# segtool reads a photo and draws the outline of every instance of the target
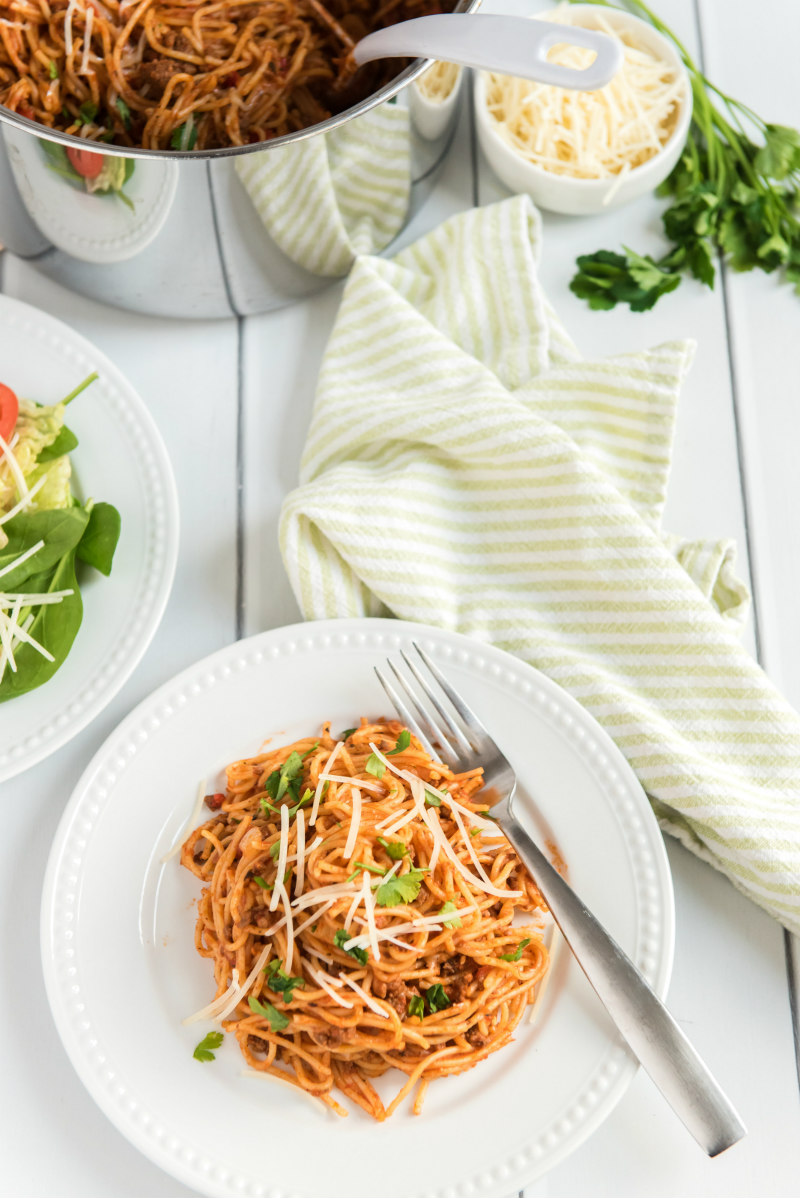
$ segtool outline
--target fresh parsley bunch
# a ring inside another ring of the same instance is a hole
[[[673,246],[658,261],[624,247],[624,254],[604,250],[577,258],[578,271],[570,283],[571,290],[595,309],[609,309],[626,302],[634,312],[651,309],[661,296],[675,289],[686,272],[712,288],[715,280],[714,253],[723,253],[734,269],[773,271],[781,267],[800,295],[800,132],[789,127],[766,123],[748,107],[722,92],[703,74],[675,35],[642,0],[626,0],[625,6],[673,42],[690,74],[693,100],[692,120],[683,156],[657,193],[673,200],[663,215],[664,232]]]

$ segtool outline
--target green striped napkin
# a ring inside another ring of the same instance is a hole
[[[385,104],[328,133],[282,147],[237,158],[235,168],[267,231],[287,256],[314,275],[336,278],[345,275],[358,255],[380,252],[391,242],[403,226],[409,207],[411,171],[409,112],[395,104]]]
[[[660,530],[679,389],[693,352],[686,341],[589,362],[581,358],[542,293],[535,266],[540,223],[528,200],[520,197],[455,217],[390,261],[362,257],[351,275],[320,374],[317,399],[301,469],[301,485],[285,501],[280,529],[283,557],[302,611],[309,618],[388,614],[451,628],[500,646],[533,664],[571,693],[610,732],[648,792],[661,825],[791,929],[800,931],[800,720],[741,645],[738,634],[748,595],[735,574],[731,543],[688,543]]]

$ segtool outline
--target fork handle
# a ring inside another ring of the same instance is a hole
[[[740,1117],[662,1002],[658,999],[638,969],[543,854],[540,848],[510,813],[497,821],[535,880],[553,916],[577,960],[622,1036],[683,1123],[710,1157],[714,1157],[741,1139],[747,1133]]]

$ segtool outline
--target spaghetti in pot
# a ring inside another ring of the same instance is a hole
[[[405,64],[396,61],[368,65],[355,72],[348,58],[354,43],[373,30],[403,19],[441,11],[438,0],[202,0],[195,2],[153,0],[0,0],[0,105],[49,127],[96,141],[161,150],[199,150],[257,143],[311,126],[365,98],[397,74]]]
[[[413,1113],[419,1113],[430,1080],[463,1072],[507,1044],[547,970],[548,958],[542,939],[543,899],[511,846],[487,814],[481,769],[458,775],[431,758],[400,723],[364,721],[338,741],[324,724],[319,740],[309,738],[228,766],[226,792],[205,798],[215,815],[187,837],[180,861],[204,882],[196,926],[196,948],[214,963],[217,997],[188,1020],[214,1019],[235,1035],[249,1069],[294,1085],[345,1116],[334,1090],[353,1101],[379,1122],[388,1117],[416,1085]],[[408,1078],[386,1107],[371,1081],[395,1067]],[[535,917],[533,923],[521,927],[515,918],[521,912]]]

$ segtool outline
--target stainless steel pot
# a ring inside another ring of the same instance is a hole
[[[309,129],[260,145],[195,152],[162,152],[102,146],[103,172],[93,181],[71,177],[65,147],[87,148],[86,140],[52,131],[0,106],[0,245],[67,287],[114,306],[162,316],[208,318],[253,314],[281,307],[347,273],[356,253],[385,251],[426,198],[452,139],[458,108],[458,92],[438,106],[426,100],[415,83],[431,63],[419,59],[379,91],[347,111]],[[462,0],[453,11],[473,11],[481,0]]]

